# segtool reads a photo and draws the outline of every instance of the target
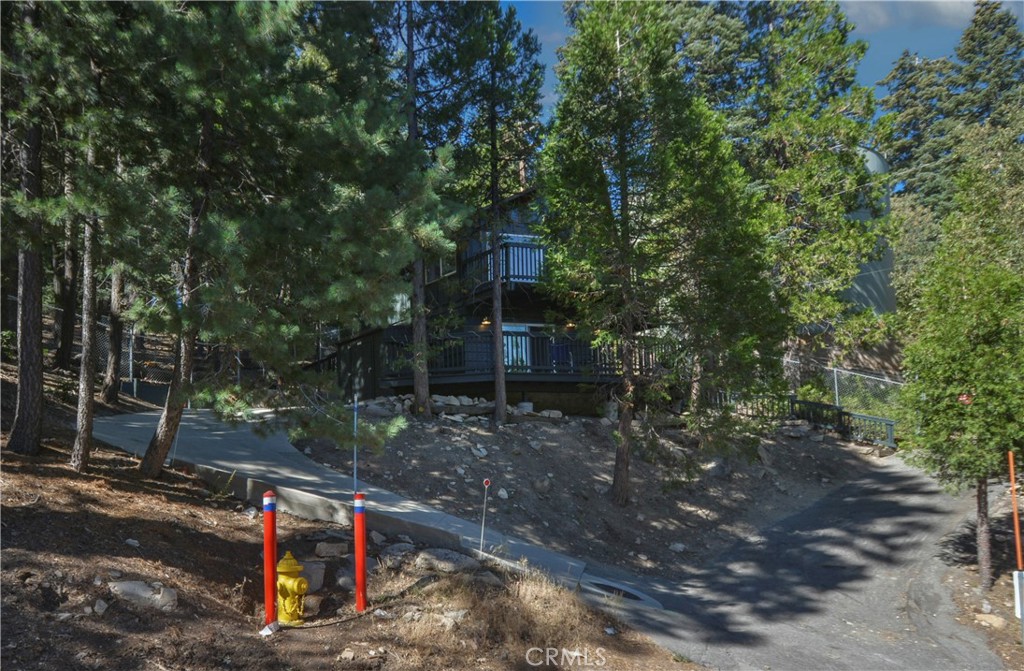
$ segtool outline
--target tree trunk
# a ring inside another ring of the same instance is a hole
[[[93,424],[96,363],[95,333],[96,329],[96,282],[94,261],[98,219],[93,214],[85,223],[84,230],[82,279],[83,285],[82,318],[82,348],[80,364],[76,429],[76,436],[71,456],[70,463],[74,471],[81,472],[87,468],[91,449]],[[94,164],[92,147],[89,151],[89,165]]]
[[[199,238],[201,226],[209,207],[210,170],[213,154],[213,116],[211,110],[204,110],[203,114],[199,148],[200,152],[197,181],[197,193],[192,199],[181,289],[181,315],[182,323],[171,383],[161,417],[139,468],[146,477],[157,477],[176,437],[185,404],[180,391],[190,382],[198,329],[190,314],[190,307],[195,298],[200,279]]]
[[[70,215],[65,224],[65,236],[62,249],[59,250],[60,259],[55,264],[54,280],[55,298],[60,312],[57,324],[57,346],[55,358],[55,367],[71,371],[77,307],[78,280],[77,227],[75,217]],[[70,156],[65,154],[64,187],[65,197],[70,200],[73,194],[73,185],[70,175],[72,160]]]
[[[121,383],[121,359],[123,343],[124,327],[122,316],[124,293],[124,278],[122,268],[115,263],[111,278],[111,291],[109,321],[109,345],[103,385],[101,395],[103,402],[112,405],[118,402]]]
[[[184,406],[179,400],[181,393],[181,372],[184,366],[182,354],[184,347],[184,336],[179,336],[176,343],[173,370],[164,407],[156,429],[148,445],[139,469],[144,476],[152,478],[158,477],[163,468],[163,464],[169,454],[178,430]]]
[[[703,372],[700,355],[694,354],[691,361],[689,403],[688,410],[692,415],[700,411],[702,406],[702,386],[701,381]]]
[[[27,239],[19,250],[18,301],[18,383],[15,415],[8,441],[8,448],[17,453],[31,455],[39,451],[41,435],[43,395],[42,316],[42,260],[38,249],[33,246],[42,234],[42,226],[38,216],[30,214],[26,225]],[[27,127],[21,151],[21,189],[26,201],[34,201],[42,197],[42,133],[38,121],[33,119]],[[38,20],[38,10],[35,2],[28,2],[23,6],[22,19],[28,32],[33,31]]]
[[[986,591],[992,588],[993,582],[991,539],[988,504],[988,487],[987,478],[979,478],[977,485],[977,520],[976,531],[977,557],[979,572],[979,589]]]
[[[429,419],[432,415],[429,384],[427,311],[425,303],[425,286],[423,250],[417,250],[418,256],[413,264],[411,312],[413,325],[412,363],[414,400],[413,409],[414,414]],[[414,146],[418,139],[417,96],[417,87],[415,66],[414,3],[410,0],[406,1],[406,78],[408,102],[407,117],[409,142]]]
[[[488,115],[488,122],[490,153],[490,200],[492,276],[492,335],[493,333],[495,407],[493,416],[495,423],[504,423],[507,419],[507,403],[503,325],[503,315],[501,257],[501,250],[499,228],[499,206],[500,194],[499,190],[496,99],[497,91],[497,76],[493,41],[492,37],[492,50],[490,62],[490,97]]]
[[[623,305],[625,312],[619,331],[621,372],[623,377],[622,394],[619,403],[619,432],[611,495],[615,505],[624,506],[628,504],[630,491],[629,474],[633,409],[633,397],[636,386],[636,380],[633,362],[634,356],[634,326],[632,308],[631,274],[632,270],[629,181],[626,130],[620,113],[616,142],[619,201],[619,212],[618,243]],[[618,100],[622,101],[621,64],[617,64],[617,77],[619,81]],[[618,57],[621,48],[620,37],[616,31],[616,48]]]
[[[632,424],[634,407],[633,398],[636,387],[635,376],[633,372],[633,344],[630,338],[625,338],[621,347],[621,363],[623,379],[622,395],[619,401],[619,417],[618,436],[613,481],[611,493],[613,501],[618,506],[625,506],[629,503],[630,489],[629,473],[630,469],[630,455],[632,439]]]

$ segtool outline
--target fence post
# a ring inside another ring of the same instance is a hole
[[[834,396],[835,400],[835,404],[837,407],[841,407],[840,398],[838,380],[838,369],[835,367],[833,367]]]

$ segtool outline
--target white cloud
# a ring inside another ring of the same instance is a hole
[[[842,0],[840,4],[848,17],[863,33],[895,27],[918,28],[933,26],[964,28],[969,24],[973,14],[973,0],[916,0],[912,1]]]

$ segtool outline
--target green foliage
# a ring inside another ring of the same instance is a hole
[[[905,52],[882,83],[890,92],[880,101],[886,113],[879,121],[877,134],[902,189],[893,197],[893,210],[897,233],[892,240],[897,260],[893,279],[901,309],[918,301],[925,282],[922,275],[942,236],[944,218],[956,207],[957,175],[966,170],[964,160],[972,140],[972,128],[985,121],[995,126],[1007,126],[1009,112],[1024,102],[1024,37],[1014,16],[999,3],[979,0],[970,25],[965,30],[953,56],[930,60]]]
[[[971,143],[963,148],[965,170],[959,175],[959,188],[952,213],[943,221],[941,241],[919,277],[921,289],[907,321],[909,334],[905,363],[909,382],[902,393],[902,419],[911,458],[952,487],[970,486],[1004,471],[1007,449],[1024,454],[1024,245],[1020,236],[1020,217],[1024,209],[1024,148],[1020,139],[1024,131],[1024,115],[1019,108],[1006,112],[1006,125],[1000,128],[991,122],[968,133]]]
[[[779,304],[769,285],[763,237],[779,214],[777,208],[766,207],[751,188],[724,135],[724,122],[679,79],[679,61],[671,48],[675,29],[665,6],[628,4],[621,7],[596,3],[576,8],[576,34],[566,45],[559,71],[562,96],[542,159],[547,214],[543,224],[550,271],[549,286],[572,311],[580,324],[611,342],[631,341],[636,346],[666,342],[685,359],[698,355],[717,384],[752,379],[776,366],[775,344],[783,338]]]

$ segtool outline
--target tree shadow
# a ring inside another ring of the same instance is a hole
[[[993,580],[1017,570],[1012,510],[990,517],[991,543]],[[975,518],[964,521],[957,529],[943,537],[939,544],[938,558],[948,566],[962,567],[977,566],[977,524]]]
[[[634,578],[612,569],[588,567],[588,571],[612,576],[663,603],[666,613],[643,612],[638,617],[651,633],[675,641],[685,641],[693,645],[755,647],[769,644],[765,624],[798,623],[810,616],[819,615],[834,607],[838,599],[860,600],[874,578],[889,567],[894,568],[920,554],[924,544],[948,519],[940,488],[927,478],[906,470],[882,469],[835,490],[812,506],[765,529],[755,538],[739,539],[719,554],[707,558],[691,577],[680,583]]]

